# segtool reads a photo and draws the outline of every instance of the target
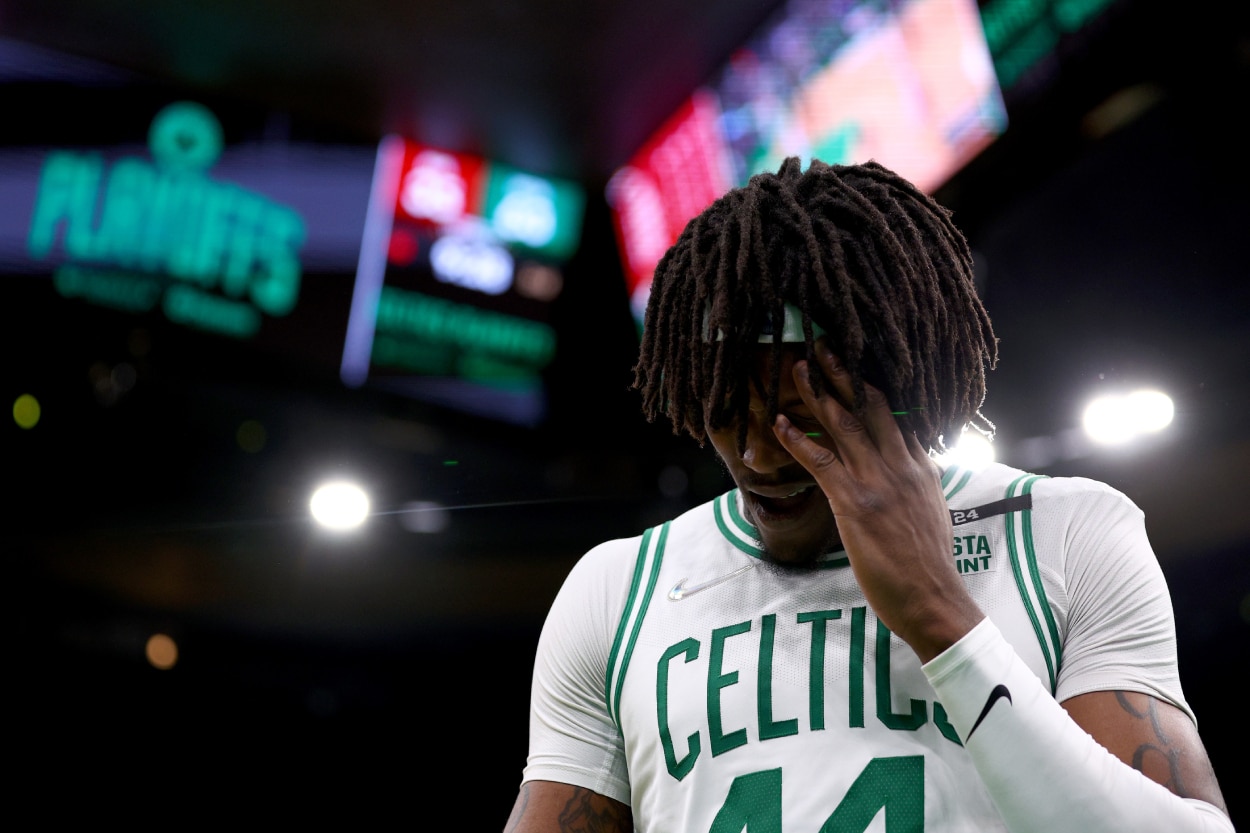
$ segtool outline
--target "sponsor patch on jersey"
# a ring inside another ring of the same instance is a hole
[[[1003,499],[968,509],[950,510],[952,521],[956,526],[977,521],[1011,512],[1032,509],[1032,494],[1024,494],[1017,496]]]
[[[997,565],[995,554],[992,550],[989,536],[982,534],[958,535],[953,538],[953,553],[957,570],[960,574],[965,575],[996,571]]]

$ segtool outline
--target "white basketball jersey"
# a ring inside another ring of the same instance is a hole
[[[755,531],[742,515],[736,490],[631,540],[606,544],[588,554],[563,589],[545,628],[535,678],[530,762],[525,777],[576,783],[631,804],[637,830],[727,833],[839,833],[1003,829],[997,812],[910,648],[881,625],[861,594],[844,551],[829,554],[813,568],[784,568],[765,561]],[[1062,698],[1104,687],[1146,691],[1184,706],[1176,674],[1170,605],[1137,510],[1119,493],[1093,481],[1048,479],[996,465],[977,472],[948,469],[942,483],[955,526],[952,556],[974,598],[1048,690]],[[1072,582],[1086,582],[1099,593],[1134,591],[1132,603],[1089,596]],[[1080,634],[1074,670],[1064,655],[1075,623]],[[1115,628],[1093,607],[1118,606]],[[1071,618],[1087,617],[1091,633]],[[600,603],[608,614],[586,611]],[[1087,553],[1080,536],[1093,539]],[[1132,569],[1131,577],[1107,574]]]

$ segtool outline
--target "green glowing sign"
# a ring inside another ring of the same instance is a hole
[[[549,363],[554,355],[556,340],[554,329],[544,323],[392,287],[385,287],[380,295],[371,360],[378,365],[426,375],[459,377],[499,386],[531,385],[537,382],[539,371]]]
[[[167,170],[184,170],[205,171],[213,165],[221,153],[223,140],[220,124],[208,109],[193,102],[180,102],[169,106],[155,116],[149,131],[149,149],[158,166]]]
[[[981,20],[1000,85],[1005,88],[1013,86],[1027,71],[1054,52],[1060,38],[1078,31],[1111,4],[1112,0],[990,0],[981,10]]]
[[[53,284],[60,294],[127,311],[144,312],[159,306],[171,321],[235,337],[248,338],[258,331],[263,315],[282,316],[292,311],[298,299],[301,277],[299,252],[307,236],[304,221],[295,210],[234,184],[213,180],[207,174],[222,152],[222,128],[211,112],[196,103],[180,102],[161,110],[150,127],[148,144],[153,161],[129,156],[110,162],[99,152],[53,151],[45,159],[27,241],[31,257],[57,263]]]
[[[584,203],[584,195],[580,187],[570,182],[535,176],[495,162],[490,168],[483,199],[483,212],[496,234],[509,243],[545,256],[561,260],[568,258],[576,248],[579,240]]]

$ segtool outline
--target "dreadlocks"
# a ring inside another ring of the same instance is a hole
[[[633,386],[642,394],[644,414],[652,421],[667,415],[675,433],[686,432],[702,443],[708,430],[738,424],[740,446],[745,440],[753,359],[761,332],[771,332],[774,357],[782,348],[782,324],[787,303],[800,311],[807,360],[813,360],[814,324],[822,328],[853,379],[853,410],[863,417],[865,381],[880,389],[926,448],[941,450],[968,425],[989,435],[994,427],[979,411],[985,396],[985,370],[997,363],[997,345],[988,316],[974,289],[970,249],[947,210],[904,179],[878,164],[830,165],[814,160],[806,173],[792,156],[776,172],[754,175],[745,186],[731,190],[690,222],[656,267]],[[755,380],[775,419],[781,363],[773,360],[771,379]]]

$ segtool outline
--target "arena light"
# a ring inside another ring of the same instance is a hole
[[[310,511],[315,521],[324,528],[334,531],[348,531],[361,527],[367,518],[370,510],[370,501],[366,492],[357,484],[346,481],[335,481],[323,484],[315,490],[310,500]]]
[[[1147,434],[1158,433],[1170,425],[1174,417],[1174,402],[1166,393],[1152,389],[1139,389],[1126,394],[1110,394],[1097,397],[1088,404],[1083,413],[1082,425],[1087,436],[1096,443],[1103,445],[1124,445]]]
[[[940,456],[939,460],[944,465],[954,464],[970,468],[980,468],[995,461],[996,457],[995,449],[992,442],[986,436],[974,431],[964,431],[956,443]]]
[[[158,632],[151,635],[146,641],[144,651],[147,660],[151,666],[160,670],[170,670],[177,664],[179,654],[177,643],[170,635]]]

